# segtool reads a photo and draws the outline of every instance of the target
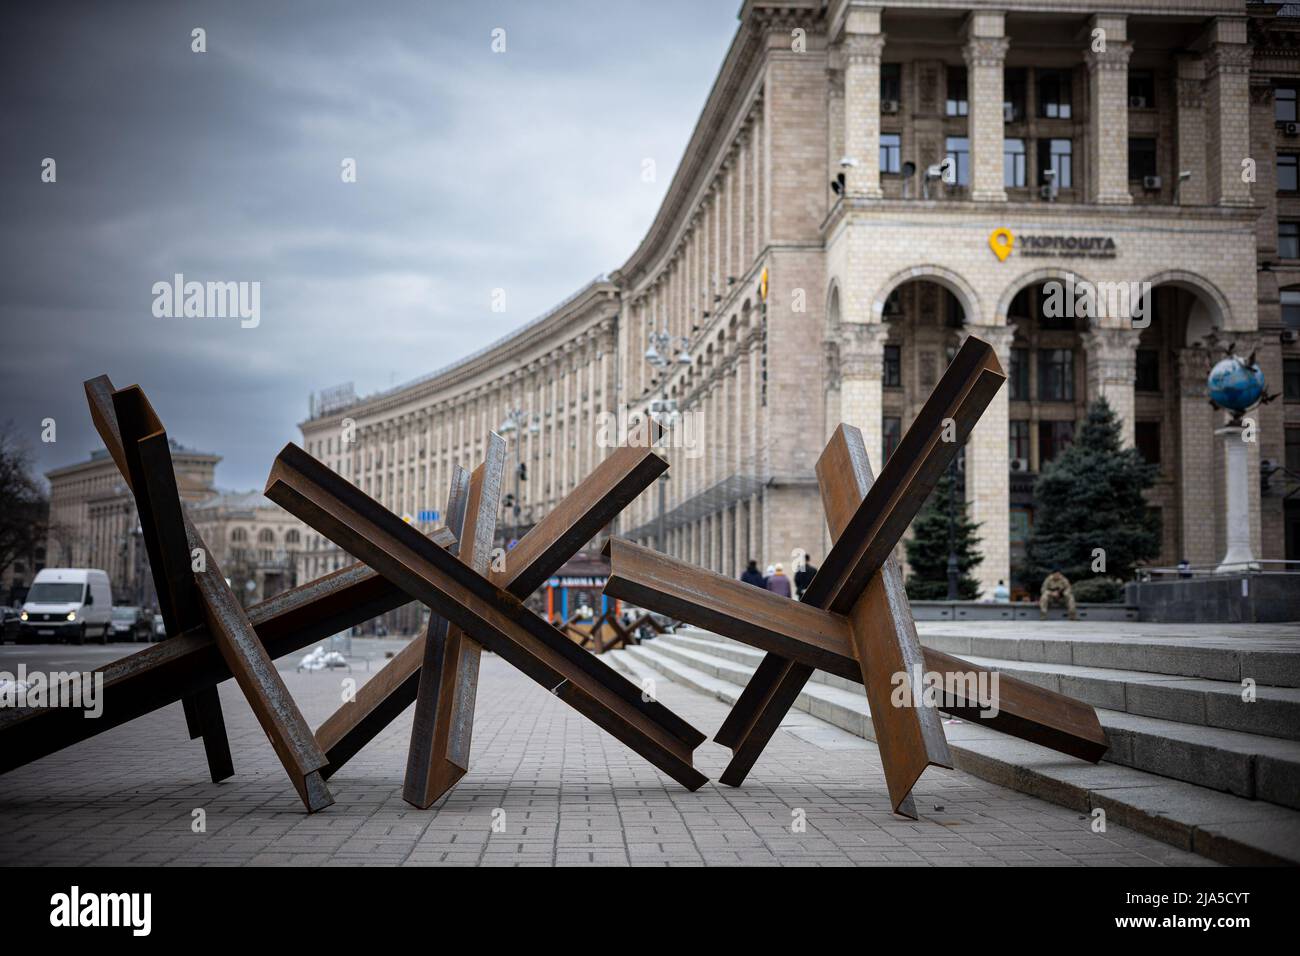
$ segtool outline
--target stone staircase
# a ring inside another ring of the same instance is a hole
[[[1224,863],[1300,865],[1300,626],[1179,625],[1176,630],[1136,624],[1051,622],[1040,624],[921,622],[921,643],[1094,704],[1111,743],[1104,762],[1093,765],[965,721],[944,722],[956,766],[981,778],[1085,812],[1103,808],[1108,820]],[[764,655],[757,649],[697,629],[685,628],[638,646],[607,654],[605,658],[638,681],[664,677],[732,705]],[[818,670],[800,695],[796,707],[849,732],[874,741],[873,726],[862,686]],[[1253,681],[1254,702],[1242,700],[1246,680]]]

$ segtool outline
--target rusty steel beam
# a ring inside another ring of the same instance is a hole
[[[612,565],[605,593],[769,652],[744,692],[762,686],[764,699],[773,695],[776,684],[784,679],[785,660],[861,683],[862,677],[847,617],[812,608],[622,539],[611,539],[608,550]],[[1100,760],[1108,745],[1093,707],[1006,674],[999,674],[1000,712],[996,717],[971,716],[982,725],[1093,762]],[[922,646],[925,673],[991,675],[990,669]],[[758,706],[737,717],[739,702],[714,739],[733,750],[743,729],[758,714]],[[959,695],[938,709],[967,717],[980,709],[980,701]]]
[[[605,527],[667,468],[667,463],[649,447],[642,430],[636,428],[629,437],[629,444],[612,451],[569,495],[544,515],[506,556],[504,569],[493,571],[489,579],[522,600]],[[427,635],[420,635],[392,659],[380,674],[360,688],[354,701],[340,708],[318,728],[316,736],[330,761],[324,775],[331,776],[417,698],[419,675],[426,652]],[[577,647],[567,646],[563,649],[579,667],[585,665],[586,652],[573,653]],[[430,627],[446,627],[442,616],[431,613]],[[463,511],[463,501],[458,511],[449,505],[448,514],[454,516]]]
[[[968,336],[954,358],[869,490],[857,505],[802,598],[805,603],[847,614],[870,579],[884,564],[1005,379],[993,348],[981,340]]]
[[[447,627],[445,619],[431,613],[426,632],[409,643],[390,659],[376,676],[365,683],[351,700],[346,702],[323,722],[316,732],[316,740],[326,754],[328,764],[323,773],[327,779],[339,770],[398,716],[416,699],[420,668],[429,631]],[[440,532],[456,538],[447,547],[448,553],[457,553],[464,516],[470,476],[458,465],[453,470],[446,509],[446,523]]]
[[[189,570],[191,561],[185,536],[184,520],[163,424],[138,388],[117,393],[106,375],[83,383],[93,422],[136,501],[142,534],[153,573],[166,632],[169,638],[203,622],[202,610]],[[217,688],[211,686],[181,698],[190,739],[202,737],[211,780],[215,783],[234,775],[234,767]],[[124,429],[130,437],[125,443],[122,436]]]
[[[854,653],[859,665],[894,812],[916,819],[917,815],[910,790],[927,766],[934,765],[952,769],[952,758],[937,709],[926,705],[919,684],[923,656],[900,568],[891,555],[867,581],[866,586],[847,613]],[[840,424],[815,466],[832,541],[840,541],[869,495],[874,479],[860,429]],[[911,706],[894,706],[891,697],[896,676],[902,675],[912,689]]]
[[[93,673],[103,677],[103,712],[98,719],[84,720],[81,711],[68,708],[0,708],[0,773],[7,772],[152,712],[233,677],[204,624],[98,668]],[[276,595],[248,609],[248,616],[269,656],[275,659],[403,605],[410,600],[406,594],[363,564],[357,563]],[[430,538],[436,546],[447,547],[456,540],[450,532],[442,528]]]
[[[468,771],[481,649],[477,642],[439,616],[440,627],[434,629],[432,610],[423,661],[419,676],[415,718],[411,735],[403,793],[405,801],[426,810]],[[490,563],[506,457],[505,440],[490,432],[484,462],[475,469],[469,481],[459,553],[461,560],[480,574],[486,574]]]
[[[598,724],[689,789],[696,789],[707,781],[692,765],[692,751],[705,736],[658,702],[642,700],[640,689],[594,657],[573,646],[510,593],[499,588],[454,557],[437,548],[377,502],[320,464],[292,443],[278,455],[266,489],[267,496],[390,579],[414,599],[424,603]]]
[[[890,553],[1006,378],[990,345],[968,336],[875,482],[859,432],[852,448],[842,425],[819,462],[818,473],[834,545],[801,600],[805,603],[855,617],[859,626],[864,673],[919,658],[920,650],[899,570],[889,565]],[[879,732],[894,809],[914,817],[909,785],[930,762],[947,767],[951,759],[936,717],[899,715],[893,707],[882,722],[899,725]],[[771,666],[757,673],[733,708],[739,713],[723,725],[728,738],[737,742],[733,761],[721,779],[738,786],[766,744],[762,731],[774,732],[779,720],[760,720],[758,715],[778,697],[768,682],[776,680],[801,687],[812,674],[806,668]],[[875,710],[890,697],[881,683],[895,670],[866,681],[867,697]]]
[[[181,507],[166,431],[138,385],[112,392],[113,407],[151,560],[158,579],[160,599],[176,627],[184,625],[195,613],[200,614],[309,813],[333,803],[320,772],[327,762],[291,695],[222,574],[215,559]]]

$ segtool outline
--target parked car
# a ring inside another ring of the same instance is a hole
[[[112,610],[112,627],[114,640],[137,641],[150,641],[152,628],[152,621],[142,608],[134,606],[115,606]]]
[[[66,641],[80,645],[89,637],[96,637],[105,644],[112,629],[112,602],[110,585],[107,573],[99,569],[45,568],[37,573],[20,614],[19,643]]]
[[[17,641],[20,624],[20,611],[17,607],[0,607],[0,643],[7,641]]]
[[[162,640],[167,636],[166,633],[165,623],[162,615],[155,613],[152,618],[152,641],[158,641]]]

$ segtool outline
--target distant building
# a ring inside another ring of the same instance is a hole
[[[1009,0],[996,4],[750,0],[655,220],[624,265],[509,337],[436,373],[379,395],[316,405],[301,427],[305,449],[391,509],[431,531],[445,498],[450,465],[476,466],[487,434],[518,408],[537,426],[510,433],[511,463],[526,462],[520,531],[555,505],[609,450],[598,442],[602,418],[628,407],[633,417],[675,407],[695,429],[696,448],[672,448],[665,496],[650,488],[619,517],[616,530],[733,577],[752,559],[789,562],[796,547],[824,556],[830,544],[813,467],[831,431],[842,421],[860,427],[877,474],[967,334],[991,343],[1009,377],[963,449],[960,483],[982,539],[981,587],[1019,581],[1026,536],[1034,524],[1032,486],[1042,467],[1071,442],[1089,401],[1103,395],[1121,417],[1123,440],[1160,469],[1148,501],[1163,523],[1161,563],[1215,564],[1224,552],[1225,464],[1204,382],[1226,344],[1256,355],[1280,400],[1255,411],[1260,439],[1249,450],[1250,538],[1261,558],[1300,558],[1300,61],[1300,7],[1213,0],[1135,5],[1127,0]],[[1053,307],[1052,291],[1078,282],[1092,283],[1108,312],[1094,317]],[[314,574],[346,563],[348,558],[312,531],[308,554]],[[504,508],[498,528],[516,522]]]
[[[213,552],[222,572],[246,606],[263,600],[304,581],[302,558],[306,529],[302,522],[256,491],[244,492],[220,492],[189,508],[190,516],[205,542]]]
[[[133,496],[107,449],[98,449],[86,460],[45,473],[50,486],[50,527],[43,560],[49,566],[100,568],[108,574],[116,603],[157,607],[157,598]],[[229,578],[246,606],[298,583],[297,554],[304,536],[303,524],[257,492],[222,492],[214,486],[215,468],[221,456],[188,448],[171,439],[171,452],[180,498],[224,575]]]

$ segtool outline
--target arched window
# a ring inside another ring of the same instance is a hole
[[[242,543],[248,541],[248,534],[246,529],[242,527],[237,527],[231,530],[231,541],[235,543]]]
[[[259,532],[258,537],[259,542],[264,543],[274,543],[275,538],[274,531],[269,528],[264,528]]]
[[[285,544],[298,544],[300,541],[300,533],[295,529],[291,529],[286,532],[285,539]]]

